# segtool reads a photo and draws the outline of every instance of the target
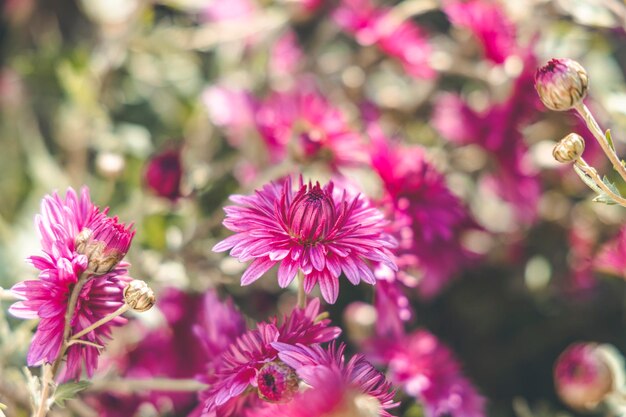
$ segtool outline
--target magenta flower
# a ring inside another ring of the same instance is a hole
[[[281,343],[274,344],[280,351],[279,356],[282,361],[297,371],[298,377],[309,387],[287,404],[267,405],[248,413],[245,417],[268,417],[272,416],[291,417],[309,417],[374,416],[387,417],[391,416],[387,410],[398,405],[393,401],[394,393],[390,384],[383,375],[364,359],[363,355],[356,355],[347,362],[344,357],[345,345],[337,346],[333,343],[326,350],[319,346],[288,345]]]
[[[159,196],[174,201],[181,197],[181,182],[183,175],[183,169],[180,149],[167,149],[151,157],[147,164],[144,176],[145,183],[150,190]]]
[[[415,78],[428,79],[434,78],[436,74],[435,70],[430,66],[429,61],[432,49],[425,33],[422,29],[410,20],[399,21],[390,14],[390,8],[377,7],[369,0],[343,0],[333,14],[334,21],[346,32],[353,35],[362,46],[375,45],[384,53],[398,61],[409,75]]]
[[[14,316],[27,319],[41,318],[28,353],[27,362],[29,366],[52,362],[60,355],[65,323],[65,316],[71,290],[84,273],[91,276],[81,290],[71,323],[72,334],[76,333],[118,309],[124,303],[122,292],[130,278],[126,276],[128,264],[119,262],[128,249],[134,233],[116,219],[106,217],[107,209],[102,211],[90,201],[88,189],[84,187],[79,197],[71,187],[63,200],[56,193],[45,197],[42,202],[42,213],[35,218],[43,251],[42,256],[32,256],[28,259],[40,271],[39,280],[29,280],[16,284],[11,291],[22,300],[13,304],[9,310]],[[98,348],[76,343],[68,348],[66,368],[58,378],[64,380],[80,377],[83,361],[88,376],[92,375],[97,366],[99,352]],[[124,323],[125,319],[118,317],[87,334],[84,339],[101,346],[110,335],[110,326]]]
[[[304,288],[308,294],[318,282],[326,302],[335,303],[339,290],[339,277],[342,271],[354,286],[362,280],[374,286],[376,279],[367,261],[380,262],[395,270],[390,249],[396,246],[394,239],[383,231],[385,224],[382,213],[371,207],[362,196],[349,197],[346,192],[335,189],[332,181],[322,188],[319,183],[305,185],[300,177],[297,191],[293,189],[291,177],[281,183],[272,182],[251,196],[233,195],[230,199],[241,206],[226,206],[225,226],[236,233],[216,245],[212,250],[219,252],[231,249],[231,254],[243,262],[255,259],[241,277],[241,285],[248,285],[258,279],[274,265],[278,264],[278,283],[283,288],[289,285],[300,269],[304,275]]]
[[[256,329],[250,330],[237,339],[223,355],[213,361],[214,370],[203,378],[210,386],[208,390],[202,394],[205,414],[217,413],[217,415],[226,417],[232,415],[234,411],[241,408],[241,401],[245,400],[244,393],[251,388],[259,397],[269,401],[278,402],[290,399],[297,389],[297,383],[292,383],[295,375],[291,369],[279,360],[278,355],[279,350],[273,347],[273,343],[280,342],[291,345],[300,343],[307,346],[327,342],[336,338],[341,333],[338,327],[329,327],[330,320],[326,319],[318,320],[320,304],[319,299],[313,299],[305,309],[296,309],[279,324],[276,318],[267,322],[259,323]]]
[[[373,138],[372,151],[372,166],[382,180],[385,192],[381,204],[385,211],[389,213],[392,221],[390,229],[399,241],[399,246],[394,252],[400,272],[398,276],[405,284],[417,287],[423,297],[432,297],[438,294],[452,278],[476,259],[477,255],[464,248],[459,242],[463,233],[477,228],[463,204],[448,188],[444,176],[428,162],[423,148],[416,146],[403,146],[387,139],[376,125],[370,125],[369,134]],[[376,275],[390,279],[385,273],[380,272]],[[410,277],[419,274],[419,280]]]
[[[481,45],[486,58],[497,64],[503,64],[508,57],[519,52],[516,37],[516,27],[508,16],[500,3],[488,0],[474,0],[466,1],[452,0],[444,2],[444,10],[449,17],[452,24],[468,29],[477,39]]]
[[[570,407],[578,409],[592,409],[608,395],[613,389],[614,383],[611,370],[601,346],[594,343],[575,343],[568,347],[558,358],[554,370],[554,380],[556,389],[559,396]]]
[[[388,367],[388,376],[392,383],[400,385],[405,392],[424,403],[426,417],[438,417],[444,415],[450,415],[454,417],[485,417],[484,400],[461,372],[460,367],[452,352],[433,335],[423,330],[418,330],[410,334],[394,338],[377,338],[372,341],[372,358],[377,362]]]
[[[602,246],[596,256],[594,262],[594,266],[597,270],[624,278],[626,278],[626,227],[623,227],[619,232],[617,236]]]

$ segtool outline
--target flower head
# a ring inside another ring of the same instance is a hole
[[[306,309],[295,309],[280,325],[276,319],[259,323],[256,329],[250,330],[237,339],[224,354],[214,361],[214,370],[203,379],[211,386],[202,396],[205,402],[205,412],[210,413],[219,410],[219,415],[231,415],[227,410],[237,409],[233,404],[242,400],[243,393],[250,389],[254,390],[260,398],[274,402],[288,401],[294,394],[298,384],[293,373],[285,363],[280,361],[277,350],[273,344],[279,342],[291,345],[299,343],[308,346],[330,341],[338,336],[340,331],[337,327],[329,327],[329,319],[318,320],[320,302],[316,299],[310,302]]]
[[[535,76],[535,87],[540,98],[544,105],[551,110],[562,111],[569,110],[580,104],[587,94],[588,84],[588,77],[584,68],[576,61],[569,59],[551,59],[547,64],[537,70]]]
[[[600,346],[594,343],[576,343],[567,348],[558,358],[554,370],[554,379],[557,392],[560,398],[569,406],[576,409],[592,409],[607,396],[613,389],[614,382],[611,370],[606,355]]]
[[[153,156],[149,161],[146,168],[144,176],[145,182],[149,189],[159,196],[174,201],[181,197],[181,182],[183,174],[183,169],[181,159],[181,153],[180,149],[168,149]]]
[[[16,284],[11,291],[22,300],[12,305],[9,312],[20,318],[41,318],[28,353],[27,362],[29,366],[52,362],[59,356],[64,336],[65,318],[71,292],[80,280],[82,285],[73,314],[70,320],[71,334],[78,332],[121,307],[124,302],[122,293],[130,278],[126,276],[128,264],[119,262],[128,249],[134,233],[115,218],[106,217],[107,209],[102,211],[90,201],[88,189],[84,187],[79,197],[71,187],[63,200],[55,193],[44,198],[42,202],[42,213],[35,218],[43,251],[42,256],[30,256],[30,262],[41,271],[38,280],[29,280]],[[91,376],[96,367],[99,353],[98,348],[76,343],[68,348],[66,367],[59,379],[80,378],[83,361],[87,374]],[[87,341],[101,345],[110,335],[111,325],[124,323],[125,319],[118,317],[84,335]]]
[[[231,200],[241,205],[225,207],[227,217],[224,222],[225,227],[237,233],[216,245],[212,250],[219,252],[231,249],[231,255],[242,261],[254,260],[241,277],[241,285],[247,285],[258,279],[274,265],[278,264],[278,284],[284,288],[293,280],[299,269],[304,273],[304,288],[308,294],[318,282],[325,301],[331,303],[336,301],[339,289],[339,277],[342,271],[351,283],[356,285],[362,280],[373,285],[377,281],[367,261],[381,262],[396,270],[390,251],[395,245],[395,240],[383,231],[385,224],[382,214],[370,206],[362,196],[349,197],[347,192],[335,189],[332,181],[323,187],[319,184],[304,184],[301,179],[295,191],[290,177],[282,183],[272,182],[251,196],[232,196]]]
[[[553,150],[553,156],[559,163],[570,163],[574,162],[581,157],[585,147],[585,141],[581,136],[575,133],[570,133],[556,144]]]

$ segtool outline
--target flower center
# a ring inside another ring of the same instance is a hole
[[[335,219],[335,207],[330,190],[322,189],[317,182],[315,186],[309,185],[302,188],[295,198],[290,208],[288,217],[289,223],[289,231],[291,236],[299,240],[299,244],[309,245],[313,245],[321,241],[327,237],[331,230]]]
[[[260,370],[257,375],[258,396],[262,399],[269,402],[278,403],[287,402],[291,400],[298,389],[298,378],[294,370],[280,361],[266,363]]]

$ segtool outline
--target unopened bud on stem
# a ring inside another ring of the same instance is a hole
[[[123,294],[126,304],[133,310],[139,312],[144,312],[152,308],[156,300],[153,290],[143,281],[139,280],[132,280],[126,287]]]
[[[587,93],[588,85],[588,77],[584,68],[576,61],[569,59],[552,59],[545,65],[537,70],[535,77],[535,87],[541,100],[546,107],[552,110],[561,111],[569,110],[582,103]]]
[[[553,150],[553,156],[559,163],[571,163],[580,158],[585,148],[585,141],[581,136],[575,133],[570,133],[556,144]]]

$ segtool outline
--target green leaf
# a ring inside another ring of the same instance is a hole
[[[91,384],[87,381],[80,381],[76,382],[66,383],[58,386],[53,397],[54,403],[62,407],[63,407],[66,400],[74,398],[76,394],[85,389]]]
[[[603,194],[603,192],[590,176],[586,174],[583,170],[576,165],[573,165],[574,169],[574,170],[586,185],[598,194]]]
[[[613,197],[601,191],[592,201],[597,202],[603,203],[609,205],[613,205],[617,204]],[[619,191],[613,182],[612,182],[605,176],[602,180],[605,185],[609,188],[611,192],[620,197],[622,196]]]
[[[615,152],[615,149],[611,134],[610,129],[607,129],[605,133],[605,136],[608,143],[612,150]]]

